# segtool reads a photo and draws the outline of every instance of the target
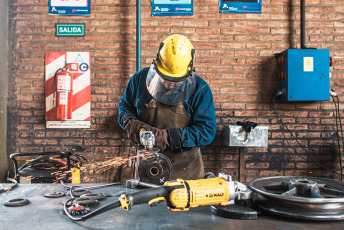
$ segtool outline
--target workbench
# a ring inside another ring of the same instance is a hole
[[[156,207],[151,207],[146,204],[134,206],[130,212],[120,208],[113,209],[85,221],[74,222],[62,213],[63,203],[71,197],[67,196],[59,198],[47,198],[43,195],[49,192],[68,192],[61,184],[19,184],[18,187],[6,193],[0,194],[0,230],[43,229],[52,229],[56,230],[61,229],[128,229],[201,229],[215,229],[219,230],[224,229],[247,229],[251,230],[256,229],[262,229],[266,230],[275,229],[293,229],[297,230],[302,229],[322,230],[326,229],[344,229],[344,221],[329,221],[325,222],[309,221],[291,219],[265,214],[260,214],[256,220],[243,220],[229,219],[217,216],[211,213],[208,207],[199,207],[184,211],[175,212],[168,210],[165,203],[161,203]],[[110,196],[100,202],[97,208],[118,199],[118,194],[123,193],[132,193],[137,190],[127,189],[122,185],[91,190],[94,193],[102,193]],[[17,198],[30,199],[30,204],[20,207],[10,207],[4,206],[4,202]],[[1,184],[3,188],[11,185],[9,184]],[[89,184],[80,184],[81,187],[89,186]]]

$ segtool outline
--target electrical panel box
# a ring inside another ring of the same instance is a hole
[[[226,125],[224,129],[224,141],[227,146],[238,147],[267,147],[268,145],[268,126],[257,126],[248,133],[246,133],[243,127],[238,125]]]
[[[327,49],[288,49],[280,54],[278,58],[278,63],[280,67],[279,77],[281,81],[281,87],[284,92],[281,99],[285,101],[328,101],[330,98],[330,51]]]

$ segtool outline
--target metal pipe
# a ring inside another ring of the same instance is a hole
[[[306,49],[307,47],[305,43],[305,0],[301,0],[300,5],[300,12],[301,16],[300,14],[301,23],[300,27],[301,31],[301,49]]]
[[[136,37],[136,69],[137,71],[141,69],[141,0],[136,0]]]
[[[119,185],[123,185],[123,183],[117,182],[112,183],[104,184],[93,186],[84,187],[78,186],[72,186],[74,185],[70,186],[68,185],[62,180],[60,181],[62,185],[66,188],[70,189],[74,188],[75,189],[74,191],[90,189],[94,189],[110,186]]]

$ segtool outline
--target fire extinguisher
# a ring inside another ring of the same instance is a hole
[[[63,120],[72,119],[72,105],[73,83],[73,75],[68,71],[69,67],[68,63],[65,67],[59,69],[55,72],[54,79],[54,102],[56,101],[56,119],[59,120]],[[55,106],[55,102],[54,104],[53,102],[53,107]]]

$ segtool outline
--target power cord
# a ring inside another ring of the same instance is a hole
[[[341,132],[342,148],[344,148],[344,144],[342,124],[340,114],[340,108],[339,110],[340,103],[339,98],[335,93],[335,96],[334,97],[331,93],[331,96],[333,100],[335,106],[336,114],[336,124],[337,134],[338,150],[338,154],[340,167],[341,173],[341,180],[342,182],[343,174],[342,156],[342,151],[340,147],[339,130],[338,125],[338,121],[339,119],[339,123]],[[333,92],[335,91],[331,89],[332,93]],[[334,99],[337,99],[337,103],[336,105],[336,100]]]
[[[337,170],[328,168],[316,160],[301,144],[298,140],[289,129],[280,116],[276,108],[276,97],[279,96],[283,95],[283,91],[279,90],[275,92],[272,97],[272,105],[281,129],[282,133],[283,136],[289,147],[294,150],[294,153],[301,157],[301,158],[322,168],[335,174],[337,174],[341,176],[341,182],[342,180],[343,175],[341,166],[341,173],[335,172],[339,170]],[[296,149],[292,146],[291,145],[286,137],[284,132],[285,128],[291,135],[291,137],[294,138],[297,143],[301,148],[312,160],[313,161],[310,161],[302,155],[298,153]]]
[[[13,183],[14,184],[6,188],[2,188],[1,186],[0,190],[0,194],[6,192],[8,192],[17,187],[18,187],[18,183],[15,179],[9,178],[7,178],[7,182],[8,181]]]

